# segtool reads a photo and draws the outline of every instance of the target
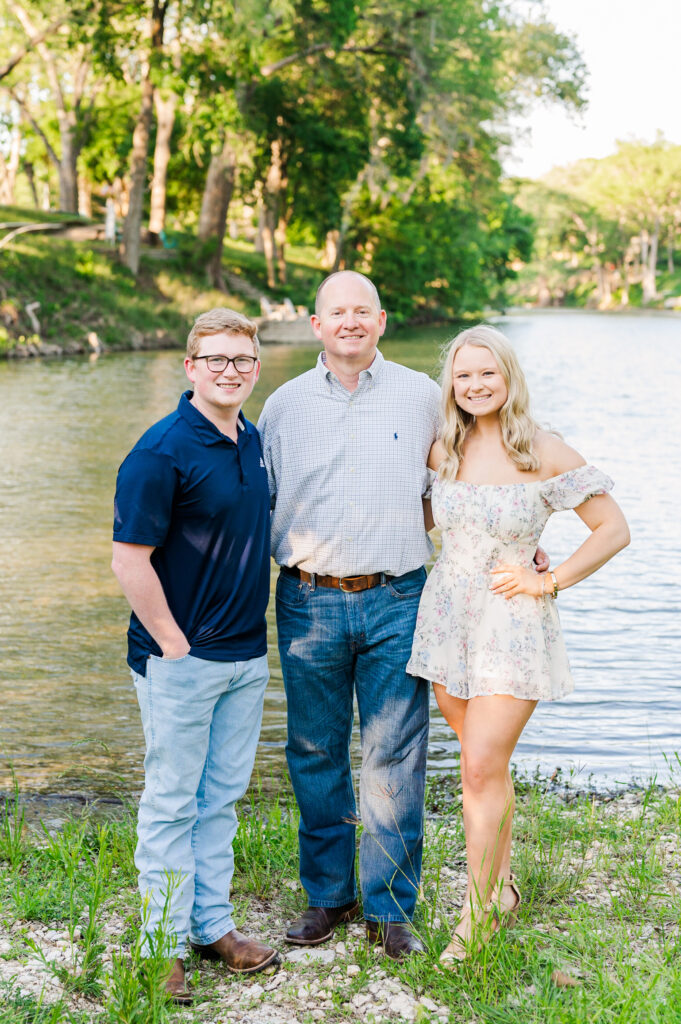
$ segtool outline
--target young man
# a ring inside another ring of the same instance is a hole
[[[306,912],[288,928],[287,942],[313,946],[330,938],[337,924],[359,916],[355,880],[355,802],[349,755],[354,693],[358,702],[362,740],[360,878],[369,942],[380,943],[395,960],[424,950],[410,926],[420,882],[429,695],[427,684],[406,674],[420,594],[427,575],[423,566],[432,549],[425,529],[422,498],[428,488],[427,458],[438,427],[440,390],[428,376],[384,359],[377,347],[387,321],[374,285],[362,275],[345,271],[326,278],[319,289],[312,327],[324,346],[316,367],[282,386],[266,402],[259,424],[274,506],[272,522],[273,555],[282,568],[276,592],[279,646],[288,704],[288,764],[300,812],[300,876],[310,904]]]
[[[136,862],[145,910],[146,943],[157,940],[166,902],[170,949],[174,962],[166,990],[177,1003],[189,1003],[183,960],[187,932],[192,946],[202,957],[222,960],[232,972],[255,973],[275,960],[277,951],[235,930],[228,893],[233,870],[232,842],[237,828],[235,805],[247,788],[253,765],[267,680],[265,611],[269,592],[269,493],[258,433],[240,411],[260,375],[259,346],[255,324],[232,310],[217,308],[198,317],[189,335],[184,368],[195,389],[182,394],[177,410],[154,425],[141,437],[119,469],[115,503],[113,569],[132,608],[128,638],[128,660],[138,695],[146,744],[145,785],[139,808]]]

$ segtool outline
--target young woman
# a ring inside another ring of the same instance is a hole
[[[422,596],[408,673],[432,680],[440,710],[459,738],[469,884],[453,938],[440,959],[451,966],[476,950],[502,924],[514,922],[521,899],[510,868],[514,791],[509,769],[510,756],[539,699],[559,699],[574,689],[554,601],[559,592],[589,576],[630,541],[622,511],[608,494],[613,482],[554,434],[541,429],[529,414],[529,398],[524,375],[508,340],[497,329],[482,325],[460,332],[447,350],[442,379],[443,434],[432,446],[428,465],[439,473],[432,494],[433,519],[442,532],[442,552],[429,577]],[[533,569],[533,559],[542,530],[553,511],[573,508],[591,531],[584,543],[552,572],[540,574]]]

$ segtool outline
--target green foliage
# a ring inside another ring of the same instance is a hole
[[[531,244],[530,221],[503,193],[493,188],[479,189],[475,207],[462,192],[461,183],[440,172],[424,179],[405,203],[397,197],[381,209],[364,196],[367,207],[356,210],[356,221],[364,226],[350,236],[357,255],[352,264],[371,274],[380,290],[387,308],[397,320],[450,318],[463,312],[479,310],[492,300],[503,304],[503,283],[512,273],[509,261],[528,254]],[[409,281],[409,290],[404,289],[404,281]]]
[[[585,71],[574,43],[537,11],[519,13],[514,5],[479,0],[394,0],[382,5],[363,0],[252,0],[236,5],[229,0],[193,0],[168,6],[164,40],[149,41],[152,2],[97,0],[96,4],[32,1],[30,6],[37,24],[56,14],[64,16],[63,28],[21,63],[22,80],[31,84],[23,94],[25,195],[30,181],[56,198],[59,170],[76,171],[89,186],[100,214],[105,193],[128,194],[132,138],[146,66],[158,95],[177,98],[167,168],[164,212],[174,218],[173,230],[193,232],[198,222],[210,160],[230,141],[237,156],[232,197],[241,204],[264,205],[279,260],[280,283],[285,292],[283,260],[289,228],[297,239],[322,247],[331,232],[338,241],[341,261],[376,268],[385,290],[406,265],[417,267],[411,298],[392,285],[400,319],[419,319],[503,304],[510,263],[527,251],[529,223],[501,193],[497,152],[505,134],[497,127],[536,95],[577,109],[583,103]],[[190,259],[187,245],[180,255],[191,272],[200,271],[215,253],[196,246]],[[23,37],[11,4],[3,5],[13,44]],[[86,281],[95,276],[96,262],[82,271]],[[14,71],[6,83],[16,88],[20,71]],[[148,213],[151,189],[143,198]],[[158,140],[154,125],[150,146]]]
[[[5,799],[0,818],[0,859],[8,862],[13,870],[18,868],[23,861],[25,850],[24,836],[25,818],[25,813],[20,801],[18,783],[12,770],[13,788],[12,796]]]
[[[265,898],[272,896],[285,879],[295,878],[297,874],[298,844],[298,811],[290,795],[264,798],[261,782],[257,780],[254,788],[249,791],[247,805],[242,811],[236,836],[233,844],[238,890]]]
[[[144,905],[142,915],[142,927],[135,927],[133,941],[128,952],[122,948],[112,954],[112,967],[105,1002],[107,1017],[111,1024],[161,1024],[169,1018],[169,1002],[164,988],[172,965],[172,941],[170,933],[169,914],[172,896],[179,883],[179,878],[170,872],[167,876],[167,891],[161,919],[152,935],[147,934],[149,914],[148,904]]]
[[[42,994],[37,1000],[32,996],[22,994],[12,982],[2,981],[0,985],[0,1002],[3,1014],[2,1018],[3,1024],[89,1024],[89,1016],[83,1012],[75,1012],[68,1010],[63,1000],[53,1003],[47,1003]]]
[[[633,306],[659,302],[668,294],[673,294],[674,269],[666,277],[659,274],[681,244],[681,146],[674,146],[660,138],[651,144],[636,142],[619,143],[617,153],[600,160],[584,160],[553,171],[540,182],[518,182],[518,202],[536,224],[534,260],[518,293],[531,299],[538,280],[554,298],[568,304],[608,307],[616,304]]]
[[[89,350],[87,334],[94,330],[105,346],[118,349],[133,348],[133,339],[149,347],[162,344],[166,347],[183,346],[192,318],[211,306],[228,304],[246,313],[257,313],[257,306],[238,295],[227,295],[207,288],[204,274],[196,272],[177,255],[164,259],[144,258],[140,279],[136,282],[118,262],[114,253],[103,244],[80,243],[35,234],[21,236],[3,250],[0,271],[0,288],[5,309],[16,311],[16,318],[7,323],[6,349],[13,348],[33,333],[24,311],[26,303],[37,301],[42,341],[73,351]],[[191,254],[197,247],[193,238],[185,244]],[[0,352],[3,344],[0,333]]]

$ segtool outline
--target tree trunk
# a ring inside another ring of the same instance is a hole
[[[333,272],[338,258],[340,235],[340,229],[332,229],[326,233],[324,249],[321,261],[321,266],[329,272]]]
[[[264,233],[265,220],[264,207],[261,196],[260,198],[259,196],[257,205],[258,219],[256,234],[254,242],[254,249],[256,253],[264,254],[265,250],[264,239],[263,235]]]
[[[142,86],[142,100],[140,110],[133,134],[130,170],[130,189],[128,209],[122,231],[121,257],[135,277],[138,273],[140,256],[141,240],[140,236],[143,210],[144,194],[147,176],[148,154],[154,103],[154,90],[151,74],[151,63],[162,48],[164,23],[168,0],[153,0],[153,4],[150,22],[151,47],[149,61],[145,70]]]
[[[75,141],[75,126],[71,124],[69,116],[61,117],[58,112],[60,127],[61,155],[59,163],[59,210],[67,212],[78,212],[78,192],[76,167],[78,154],[78,147]]]
[[[285,259],[286,235],[287,224],[286,217],[280,213],[275,232],[275,238],[277,257],[277,274],[280,285],[286,285],[287,281],[287,271]]]
[[[271,160],[263,191],[264,209],[263,240],[266,261],[268,286],[273,289],[276,285],[275,270],[276,263],[280,283],[286,284],[286,271],[283,250],[285,243],[286,224],[283,209],[284,192],[287,182],[284,172],[281,141],[276,139],[271,142]]]
[[[674,238],[673,229],[671,226],[669,229],[667,243],[667,270],[669,274],[673,274],[675,269],[674,260]]]
[[[147,69],[142,86],[142,104],[133,135],[133,140],[130,169],[130,185],[128,210],[123,226],[121,250],[121,257],[134,276],[138,274],[141,244],[140,232],[142,219],[144,195],[147,175],[148,150],[153,108],[153,85]]]
[[[612,303],[612,299],[611,280],[609,272],[599,259],[596,259],[597,290],[596,292],[597,298],[597,305],[599,309],[604,309],[609,308]]]
[[[263,252],[265,257],[266,265],[267,283],[269,288],[276,287],[275,270],[276,246],[273,226],[270,221],[266,210],[263,221],[262,238]]]
[[[10,153],[7,161],[0,157],[2,163],[3,179],[0,185],[0,203],[7,205],[14,205],[15,199],[15,189],[16,177],[20,162],[22,135],[20,129],[15,127],[12,132],[10,146]]]
[[[659,239],[659,221],[656,221],[655,228],[651,236],[645,228],[641,236],[641,264],[643,293],[642,298],[644,303],[654,301],[657,297],[656,279],[657,269],[657,258]]]
[[[29,162],[23,162],[23,169],[28,181],[32,196],[35,208],[38,209],[40,204],[35,181],[35,176],[33,164]]]
[[[81,175],[78,179],[78,213],[82,216],[90,218],[92,215],[92,194],[90,181]]]
[[[211,157],[204,190],[199,221],[198,235],[200,242],[213,242],[213,248],[206,268],[213,286],[224,291],[224,282],[222,276],[222,258],[224,237],[229,206],[234,188],[236,169],[236,155],[230,139],[226,138],[220,153],[214,153]]]
[[[158,90],[154,95],[154,104],[156,116],[157,130],[153,162],[153,173],[151,185],[151,200],[149,226],[149,240],[153,244],[158,243],[160,234],[165,227],[167,170],[170,157],[170,142],[174,124],[177,101],[177,95],[171,92],[164,98]]]

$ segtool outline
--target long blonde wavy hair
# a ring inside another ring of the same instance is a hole
[[[442,478],[451,480],[455,477],[462,459],[465,438],[475,421],[475,416],[461,409],[455,401],[453,390],[453,365],[457,352],[466,345],[488,349],[495,359],[508,390],[508,397],[499,412],[503,446],[512,461],[523,471],[537,470],[541,464],[533,449],[533,440],[539,425],[529,413],[529,394],[524,374],[509,340],[498,329],[482,324],[461,331],[451,342],[445,352],[441,378],[442,398],[441,402],[442,424],[441,438],[448,457],[439,470]]]

